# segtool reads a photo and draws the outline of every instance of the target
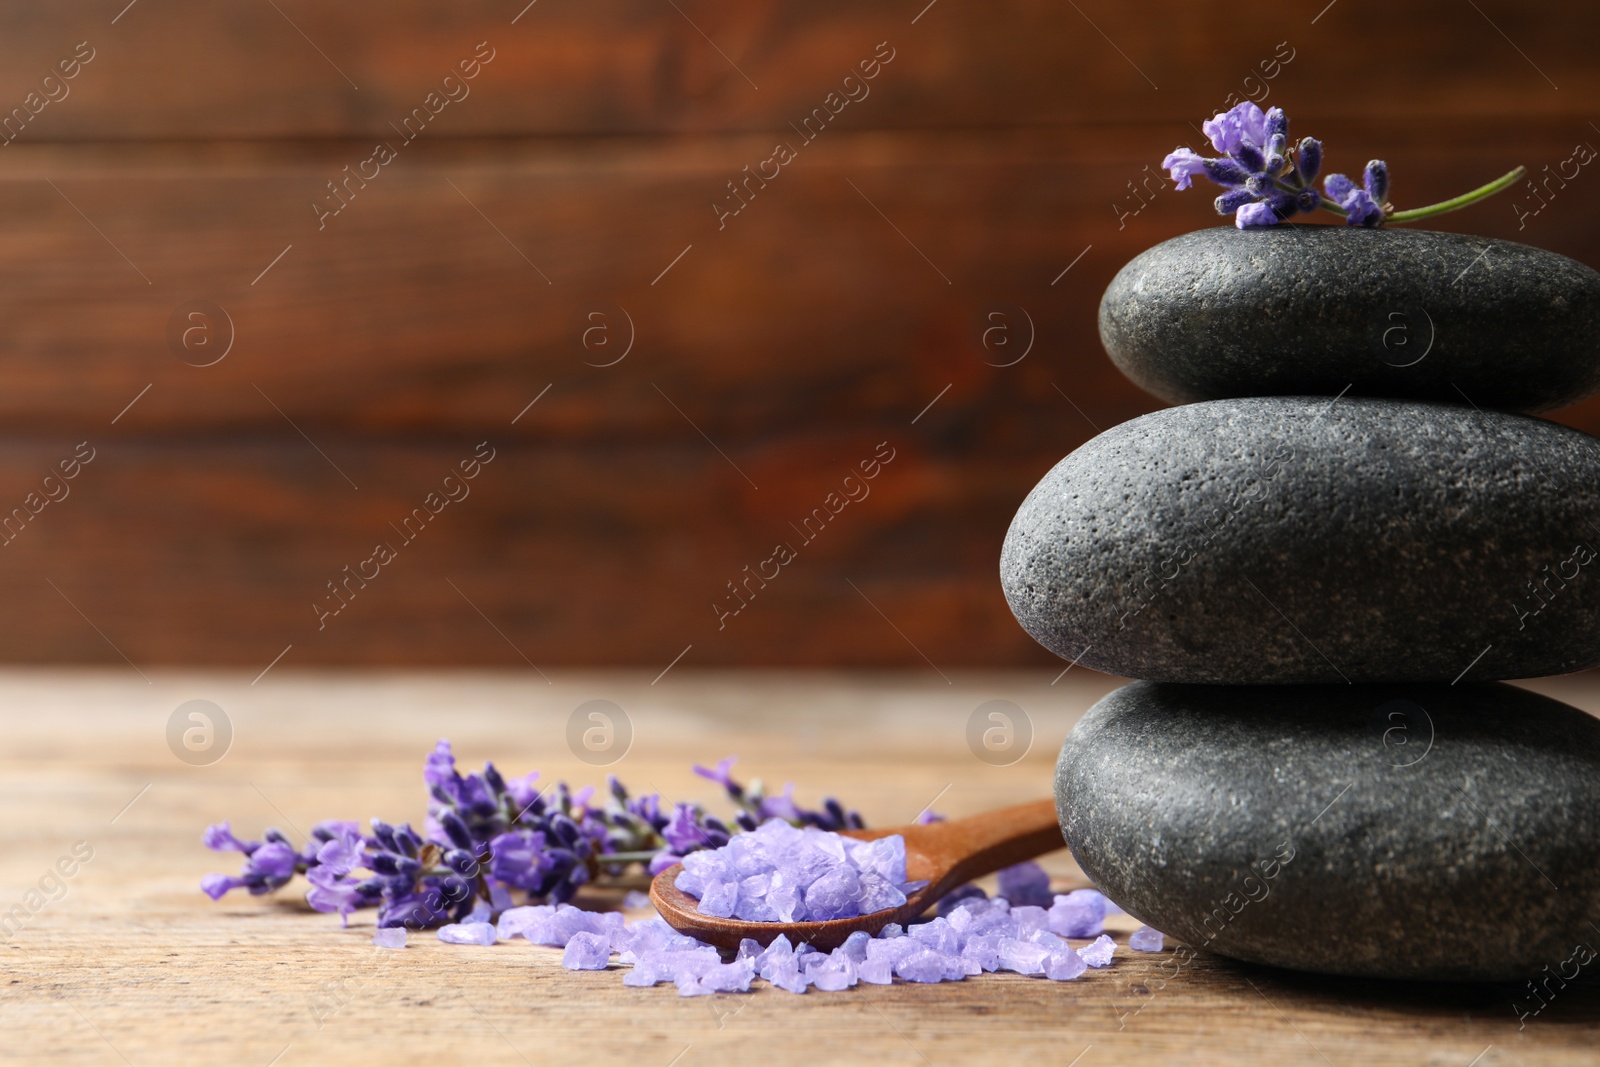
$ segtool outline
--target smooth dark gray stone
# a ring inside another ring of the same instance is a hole
[[[1484,407],[1528,411],[1556,408],[1600,391],[1600,274],[1575,260],[1532,246],[1474,236],[1397,228],[1361,229],[1337,226],[1281,225],[1264,230],[1210,229],[1184,234],[1139,254],[1115,276],[1099,307],[1103,345],[1119,368],[1146,391],[1173,402],[1262,395],[1365,395],[1473,402]]]
[[[1564,673],[1600,664],[1600,439],[1537,418],[1420,402],[1280,397],[1207,402],[1153,412],[1102,433],[1057,464],[1025,498],[1004,540],[999,571],[1011,610],[1028,633],[1066,659],[1113,674],[1154,680],[1227,684],[1487,680]]]
[[[1600,721],[1559,702],[1505,685],[1241,687],[1190,686],[1137,682],[1115,691],[1091,708],[1064,743],[1056,772],[1056,796],[1065,839],[1083,870],[1106,895],[1140,920],[1190,945],[1239,959],[1321,973],[1391,978],[1538,981],[1563,969],[1572,978],[1575,947],[1585,944],[1593,961],[1600,934],[1589,922],[1600,910]]]

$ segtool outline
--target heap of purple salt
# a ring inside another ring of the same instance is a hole
[[[927,883],[907,881],[904,838],[896,834],[867,842],[811,827],[797,828],[785,820],[773,818],[747,833],[737,834],[722,848],[693,852],[686,856],[675,887],[698,900],[701,914],[761,922],[826,921],[896,908],[906,903],[908,893]]]

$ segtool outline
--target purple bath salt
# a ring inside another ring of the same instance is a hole
[[[896,965],[895,973],[905,980],[920,983],[935,983],[943,981],[948,964],[945,958],[935,951],[924,948],[907,956]]]
[[[886,910],[904,905],[907,893],[924,885],[906,880],[904,839],[897,835],[864,842],[812,827],[799,828],[774,817],[752,831],[735,835],[724,847],[693,852],[684,857],[675,887],[699,900],[698,910],[704,914],[761,922],[824,921]]]
[[[1016,927],[1015,935],[1018,939],[1029,940],[1034,933],[1048,929],[1048,914],[1045,908],[1031,905],[1013,906],[1009,914]]]
[[[1108,901],[1097,890],[1083,889],[1055,896],[1048,913],[1048,928],[1061,937],[1082,938],[1096,937],[1101,934]]]
[[[888,985],[892,983],[893,977],[893,966],[887,959],[871,960],[869,959],[857,965],[857,975],[860,982],[878,985]]]
[[[1129,936],[1128,943],[1130,949],[1143,952],[1159,952],[1163,950],[1164,944],[1164,934],[1148,926],[1142,926]]]
[[[611,951],[609,939],[601,934],[590,932],[578,932],[569,939],[562,960],[562,966],[570,970],[605,970],[609,964]]]
[[[1052,981],[1065,981],[1074,979],[1082,975],[1088,966],[1080,955],[1069,947],[1065,951],[1052,955],[1046,960],[1044,968],[1045,976]]]
[[[469,922],[465,923],[444,925],[438,929],[438,940],[454,944],[465,944],[485,946],[494,945],[497,940],[496,926],[485,922]]]
[[[1034,943],[1013,938],[1006,938],[1001,941],[998,947],[998,969],[1011,971],[1026,975],[1044,974],[1044,964],[1049,955],[1045,948]]]
[[[998,895],[1008,900],[1012,906],[1029,905],[1047,908],[1052,904],[1049,875],[1036,863],[1029,861],[998,871]]]
[[[1079,954],[1087,965],[1093,967],[1104,967],[1109,965],[1112,961],[1115,945],[1109,936],[1102,934],[1091,944],[1080,950]]]
[[[408,934],[406,928],[401,927],[376,928],[373,937],[373,945],[383,948],[398,949],[406,946]]]
[[[554,907],[547,905],[513,907],[500,914],[497,923],[497,933],[502,940],[509,940],[522,935],[537,922],[541,922],[554,912]]]

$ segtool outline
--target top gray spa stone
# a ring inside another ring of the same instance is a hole
[[[1600,391],[1600,274],[1573,259],[1527,245],[1481,237],[1397,228],[1283,225],[1254,231],[1226,227],[1190,232],[1148,249],[1122,268],[1104,294],[1098,316],[1103,344],[1117,366],[1146,391],[1171,402],[1268,395],[1360,395],[1441,400],[1522,412],[1554,409]]]

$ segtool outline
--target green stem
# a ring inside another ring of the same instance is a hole
[[[638,851],[634,852],[621,852],[598,854],[593,857],[598,866],[620,865],[634,862],[647,863],[658,853],[654,851]]]
[[[1395,213],[1384,220],[1387,224],[1402,224],[1412,222],[1461,209],[1497,193],[1511,186],[1525,175],[1527,169],[1520,165],[1512,171],[1493,181],[1460,196],[1428,206]]]

